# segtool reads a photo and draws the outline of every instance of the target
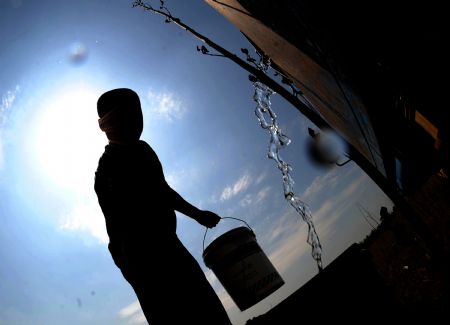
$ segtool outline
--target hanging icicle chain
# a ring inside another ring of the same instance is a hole
[[[276,163],[278,168],[282,173],[284,196],[291,206],[299,213],[303,220],[308,226],[308,231],[307,242],[312,248],[311,254],[317,264],[320,272],[322,269],[322,247],[313,222],[311,212],[308,207],[299,197],[295,196],[294,187],[294,181],[291,175],[292,167],[286,162],[282,158],[279,150],[289,145],[291,141],[282,131],[278,125],[277,117],[271,106],[270,98],[275,92],[264,84],[255,79],[253,83],[255,91],[253,98],[257,104],[255,112],[261,127],[269,132],[270,136],[270,140],[268,150],[268,158],[273,159]],[[267,73],[270,66],[270,59],[260,54],[261,59],[257,66],[260,71]]]

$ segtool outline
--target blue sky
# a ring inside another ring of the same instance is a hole
[[[261,246],[286,282],[278,291],[245,312],[240,312],[201,258],[204,228],[182,215],[178,214],[178,235],[203,268],[235,324],[244,324],[246,320],[266,311],[297,289],[318,272],[306,241],[307,227],[284,200],[281,176],[273,161],[266,158],[269,135],[260,128],[254,113],[253,88],[244,71],[226,59],[204,56],[195,51],[199,41],[172,24],[165,24],[162,18],[131,7],[131,1],[52,1],[0,0],[0,11],[0,180],[0,324],[146,324],[131,288],[114,265],[106,247],[107,239],[103,218],[93,188],[94,172],[107,138],[97,129],[96,100],[101,93],[116,87],[130,87],[140,94],[144,113],[144,139],[156,150],[163,165],[167,180],[180,194],[195,205],[227,217],[243,218],[251,225]],[[296,193],[310,206],[323,248],[323,261],[325,266],[350,245],[364,238],[371,229],[357,208],[359,203],[377,218],[382,204],[391,209],[392,204],[373,182],[352,163],[325,170],[312,165],[306,155],[307,127],[315,127],[279,96],[274,95],[272,101],[282,129],[293,141],[281,154],[292,166]],[[250,46],[237,29],[202,1],[172,1],[166,2],[174,14],[196,29],[235,53]],[[236,221],[225,220],[208,234],[207,241],[240,224]]]

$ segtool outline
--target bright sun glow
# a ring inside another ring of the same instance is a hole
[[[82,86],[68,91],[59,91],[56,96],[47,100],[38,110],[38,114],[34,123],[35,127],[34,134],[31,138],[33,142],[33,159],[37,164],[39,173],[55,186],[78,192],[82,192],[92,189],[95,170],[100,156],[106,143],[106,138],[98,128],[97,119],[96,103],[99,95],[96,91],[86,86]]]

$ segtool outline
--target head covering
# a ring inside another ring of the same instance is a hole
[[[113,142],[126,142],[138,140],[142,132],[143,126],[143,119],[140,101],[137,93],[130,89],[126,88],[118,88],[106,92],[100,96],[97,102],[97,108],[99,119],[99,126],[101,130],[105,132],[109,140]]]

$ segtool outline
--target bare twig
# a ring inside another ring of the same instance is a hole
[[[160,9],[157,9],[141,0],[135,0],[132,7],[140,7],[147,11],[155,13],[164,17],[166,21],[171,22],[193,35],[198,39],[237,64],[277,93],[284,98],[295,107],[304,115],[320,128],[330,128],[329,124],[318,114],[300,100],[296,96],[291,94],[288,90],[279,84],[262,71],[241,59],[237,55],[230,52],[184,23],[178,18],[167,12]]]

